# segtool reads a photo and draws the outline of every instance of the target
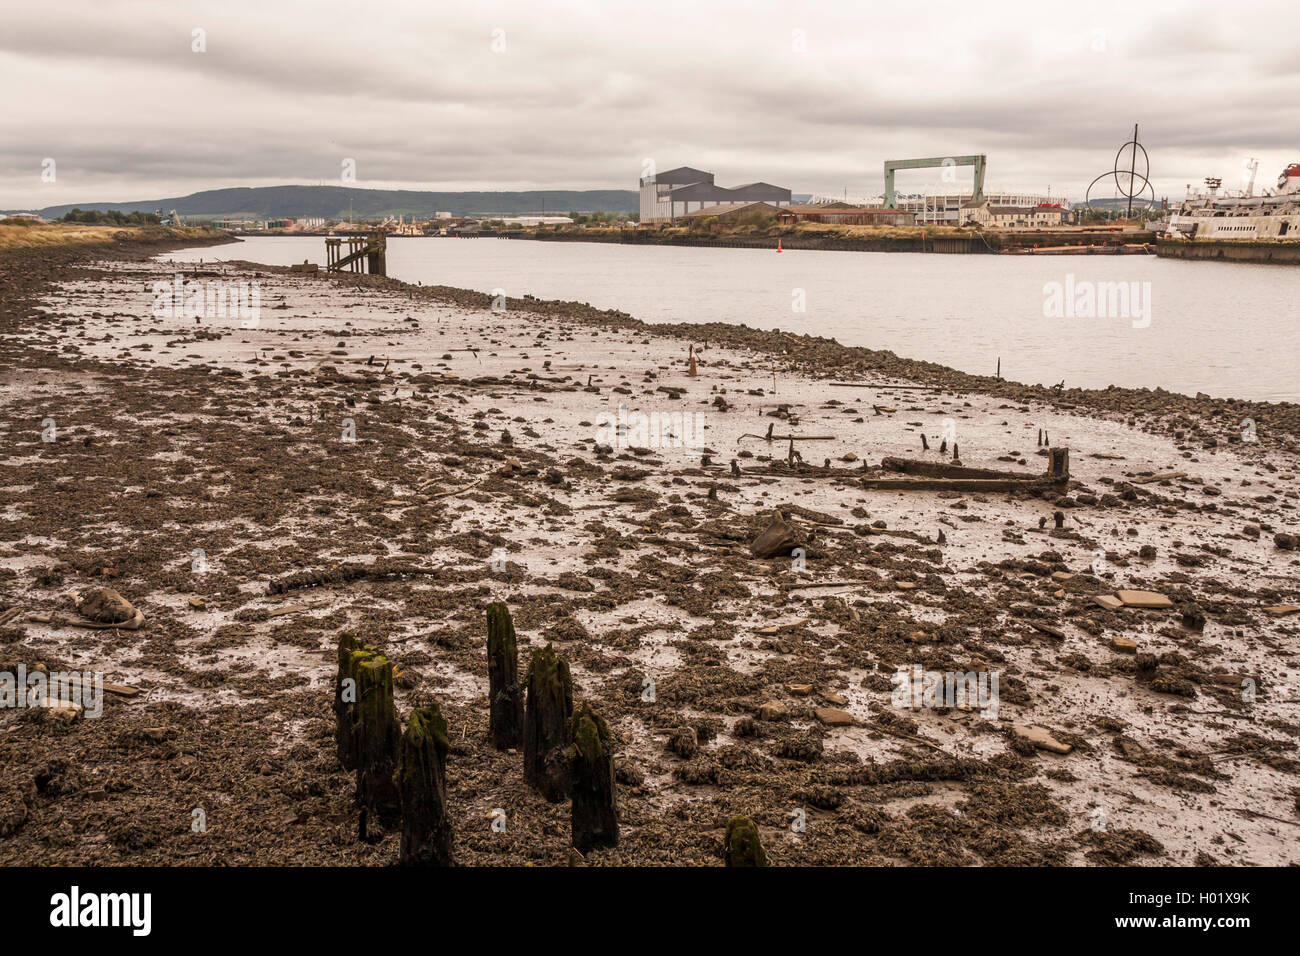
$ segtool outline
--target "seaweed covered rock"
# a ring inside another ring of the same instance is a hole
[[[403,865],[434,866],[453,866],[451,824],[448,816],[445,768],[449,745],[446,722],[437,705],[412,710],[402,742],[397,778],[401,807],[402,824],[399,861]]]

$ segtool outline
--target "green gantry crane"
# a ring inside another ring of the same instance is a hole
[[[986,154],[975,155],[938,157],[885,161],[884,166],[885,195],[884,204],[885,208],[897,208],[894,184],[894,172],[899,169],[931,168],[953,166],[974,166],[974,190],[972,201],[978,203],[983,201],[983,191],[986,162]]]

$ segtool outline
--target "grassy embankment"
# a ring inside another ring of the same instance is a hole
[[[156,242],[192,239],[207,240],[223,235],[220,231],[205,227],[180,226],[174,227],[151,225],[139,226],[93,225],[73,223],[34,223],[28,220],[12,219],[0,219],[0,249],[50,247],[128,241]]]

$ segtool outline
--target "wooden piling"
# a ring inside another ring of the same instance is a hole
[[[522,691],[519,684],[516,634],[508,608],[504,603],[496,602],[487,607],[490,710],[489,732],[493,745],[499,750],[519,749],[523,741],[524,712]]]
[[[527,696],[524,726],[524,776],[549,802],[559,802],[567,797],[570,789],[570,773],[566,766],[569,728],[573,708],[571,675],[568,665],[549,645],[534,652],[527,684]]]
[[[357,799],[361,808],[360,831],[362,839],[366,839],[368,826],[372,821],[387,829],[400,821],[401,804],[394,777],[401,736],[401,729],[396,716],[393,695],[392,665],[383,654],[364,648],[353,652],[353,664],[357,685],[357,752],[356,785]]]
[[[574,714],[570,728],[571,739],[572,845],[581,852],[600,846],[608,847],[617,846],[619,837],[613,765],[609,731],[603,719],[586,703]]]
[[[731,818],[727,826],[724,850],[725,866],[730,867],[761,867],[767,865],[767,855],[761,844],[757,827],[748,817],[738,815]]]
[[[445,769],[449,745],[446,722],[437,705],[412,710],[403,739],[397,776],[401,810],[400,864],[416,866],[453,866],[451,822],[448,815]]]
[[[361,646],[353,634],[344,632],[340,636],[337,654],[337,671],[334,689],[334,701],[333,706],[336,718],[336,748],[339,761],[345,769],[355,770],[357,757],[356,728],[356,682],[353,655]]]

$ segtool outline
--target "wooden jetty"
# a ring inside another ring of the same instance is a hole
[[[326,237],[327,272],[348,272],[386,277],[386,236],[381,230],[366,236]],[[346,241],[347,251],[345,255],[342,247]]]

